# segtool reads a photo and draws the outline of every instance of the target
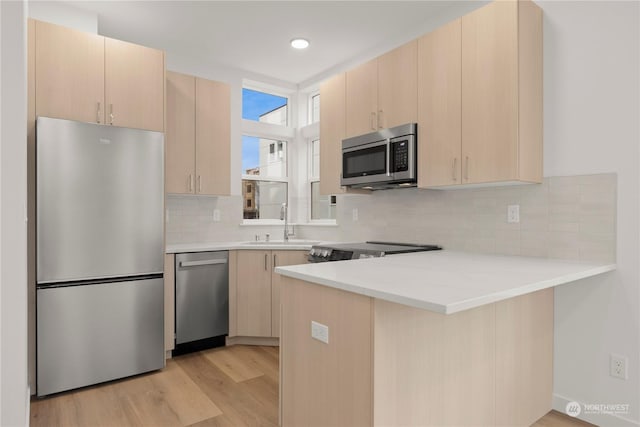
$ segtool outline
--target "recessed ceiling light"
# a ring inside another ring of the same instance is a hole
[[[305,39],[301,38],[295,38],[290,41],[292,47],[296,49],[304,49],[308,47],[309,45],[309,41]]]

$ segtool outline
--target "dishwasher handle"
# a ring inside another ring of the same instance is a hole
[[[209,260],[187,261],[181,261],[179,264],[180,267],[193,267],[211,265],[217,265],[226,264],[229,262],[225,259],[209,259]]]

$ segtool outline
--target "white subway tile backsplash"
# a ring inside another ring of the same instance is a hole
[[[546,178],[542,184],[471,189],[453,191],[410,189],[375,192],[369,195],[337,195],[337,227],[296,226],[296,238],[331,241],[349,241],[380,240],[438,244],[450,249],[490,253],[599,261],[615,261],[617,194],[617,174],[594,175]],[[269,233],[274,238],[279,238],[283,226],[242,226],[242,196],[214,197],[168,195],[167,200],[167,243],[253,240],[255,235]],[[520,204],[520,223],[507,223],[507,205]],[[213,221],[213,209],[218,209],[221,214],[219,223]],[[298,211],[297,218],[306,217],[306,206]],[[358,221],[353,222],[352,211],[358,208]]]

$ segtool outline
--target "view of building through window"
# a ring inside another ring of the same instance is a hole
[[[242,184],[243,206],[243,219],[279,219],[282,203],[287,202],[287,183],[278,181],[254,180],[243,179]]]
[[[279,219],[281,204],[287,202],[287,191],[288,187],[287,176],[287,141],[267,138],[256,136],[242,135],[242,166],[243,180],[242,185],[243,203],[243,219]],[[243,88],[243,119],[284,126],[288,124],[288,102],[287,98],[267,93]]]

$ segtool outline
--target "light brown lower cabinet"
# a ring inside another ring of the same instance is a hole
[[[280,324],[280,286],[281,276],[274,272],[275,267],[287,265],[303,264],[307,262],[307,251],[269,250],[239,250],[230,252],[229,278],[230,282],[230,337],[254,337],[273,338],[279,336]]]
[[[337,425],[364,426],[414,425],[427,426],[457,425],[491,426],[495,425],[528,426],[551,410],[553,370],[553,289],[548,289],[449,315],[440,314],[284,277],[281,288],[282,320],[280,344],[281,364],[281,426],[314,426]],[[329,339],[327,344],[311,337],[311,320],[329,327]]]

